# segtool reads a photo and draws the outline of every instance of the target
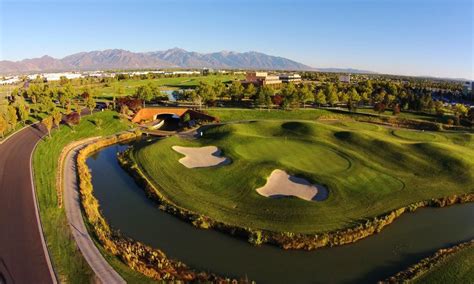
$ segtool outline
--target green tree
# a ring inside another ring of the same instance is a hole
[[[225,97],[226,93],[226,87],[221,81],[217,80],[214,83],[213,87],[213,91],[217,97],[221,98],[222,100]]]
[[[200,93],[194,90],[192,90],[189,94],[189,96],[194,103],[198,105],[200,110],[202,109],[203,98],[202,97]]]
[[[337,102],[338,104],[338,97],[337,92],[333,84],[331,83],[327,85],[326,84],[325,93],[326,97],[326,101],[332,106],[334,106]]]
[[[299,101],[303,104],[303,108],[307,107],[306,106],[306,103],[314,100],[314,97],[310,88],[305,84],[298,89],[298,97]]]
[[[460,125],[460,118],[464,116],[468,113],[468,109],[462,104],[461,104],[458,103],[453,106],[453,109],[452,109],[456,119],[456,125]]]
[[[203,103],[207,103],[216,99],[216,94],[214,91],[214,87],[209,84],[205,82],[200,82],[198,86],[194,95],[193,101],[199,104],[201,110],[201,108]]]
[[[21,122],[24,126],[29,117],[29,112],[27,107],[25,103],[21,103],[17,105],[17,114],[20,122]]]
[[[325,104],[326,104],[326,97],[322,89],[320,89],[317,93],[315,97],[315,103],[319,105],[320,106],[321,106]]]
[[[141,86],[139,86],[136,91],[134,96],[137,97],[139,99],[143,100],[143,107],[145,107],[145,103],[146,101],[150,101],[154,96],[153,90],[149,84]]]
[[[361,96],[360,96],[355,88],[352,88],[348,94],[348,107],[349,111],[355,111],[357,108],[361,99]]]
[[[95,101],[94,97],[90,96],[86,99],[85,103],[86,107],[90,110],[90,113],[92,113],[96,105],[96,101]]]
[[[249,83],[245,89],[244,94],[245,92],[245,96],[250,98],[254,96],[255,95],[257,91],[254,85],[255,84]]]
[[[244,88],[241,83],[241,82],[236,80],[237,81],[233,81],[228,91],[229,92],[229,96],[233,99],[231,100],[240,101],[243,97]]]

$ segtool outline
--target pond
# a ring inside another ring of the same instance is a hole
[[[443,208],[425,208],[412,213],[405,214],[378,234],[349,245],[312,251],[286,251],[270,245],[255,247],[243,240],[212,230],[202,230],[158,209],[154,203],[145,196],[144,192],[120,166],[115,155],[125,149],[128,145],[114,145],[100,151],[88,159],[87,163],[91,170],[95,196],[98,198],[103,214],[112,227],[119,230],[125,235],[163,251],[170,257],[180,260],[194,268],[214,272],[225,276],[246,277],[259,283],[349,283],[357,282],[372,283],[390,276],[440,249],[474,237],[474,204],[470,203]]]

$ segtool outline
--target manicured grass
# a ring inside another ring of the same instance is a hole
[[[119,86],[123,87],[124,93],[123,95],[130,95],[135,93],[136,89],[140,86],[150,84],[154,86],[159,87],[163,89],[186,88],[195,87],[201,82],[206,82],[212,84],[216,81],[229,82],[238,79],[242,79],[242,75],[210,75],[208,76],[178,77],[164,78],[153,79],[137,80],[129,79],[131,80],[124,80],[111,83],[110,86],[96,86],[97,90],[97,94],[100,96],[106,96],[117,95],[116,92]]]
[[[438,264],[420,277],[411,282],[415,283],[437,283],[441,284],[448,283],[474,283],[474,245],[466,248],[461,251],[454,254],[442,262]]]
[[[40,142],[37,147],[33,157],[33,163],[35,183],[44,233],[52,259],[53,264],[61,282],[74,283],[89,283],[92,272],[80,253],[70,232],[70,228],[67,220],[64,208],[59,208],[58,205],[56,189],[56,175],[58,164],[58,160],[61,150],[71,142],[90,137],[109,135],[125,130],[129,128],[128,124],[118,119],[116,112],[106,111],[83,117],[81,123],[75,127],[73,132],[68,126],[62,125],[59,130],[54,130],[51,138],[47,138]],[[101,129],[97,129],[91,121],[94,117],[104,120]]]
[[[269,118],[277,120],[260,120],[256,122],[224,125],[207,130],[200,140],[188,140],[172,137],[138,147],[132,153],[132,157],[151,180],[160,188],[163,195],[180,206],[228,224],[261,229],[307,233],[316,233],[350,227],[365,220],[418,201],[474,191],[474,160],[473,135],[432,132],[407,132],[403,130],[393,133],[392,129],[365,123],[351,122],[322,123],[313,121],[301,121],[283,120],[286,114],[291,119],[314,118],[325,110],[304,110],[292,112],[261,112],[254,110],[223,110],[210,110],[224,119],[240,119]],[[271,199],[259,195],[255,189],[264,185],[267,178],[274,169],[281,169],[328,187],[330,192],[328,200],[320,202],[312,202],[294,198]],[[233,161],[231,165],[215,168],[188,169],[177,161],[183,156],[171,149],[172,145],[195,146],[217,145]]]
[[[237,108],[233,109],[225,108],[211,108],[206,110],[210,115],[218,117],[222,123],[223,122],[249,120],[260,120],[264,119],[279,120],[286,120],[290,119],[301,120],[315,120],[321,118],[335,118],[342,117],[343,115],[334,113],[328,110],[320,109],[311,109],[279,110],[271,110],[269,111],[265,109],[260,110],[250,109],[241,109]]]
[[[441,117],[434,114],[423,113],[405,112],[400,112],[397,116],[393,115],[393,111],[391,110],[387,110],[382,113],[377,112],[370,108],[359,108],[356,113],[364,113],[384,116],[391,117],[396,117],[413,120],[422,120],[431,122],[446,123],[449,118],[454,118],[452,114],[452,113],[447,112]]]

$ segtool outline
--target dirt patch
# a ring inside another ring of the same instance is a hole
[[[227,165],[232,161],[226,157],[221,157],[221,150],[215,146],[195,147],[191,147],[173,146],[172,149],[177,152],[186,156],[178,161],[188,168],[194,168],[209,167]]]
[[[256,189],[259,194],[267,197],[276,198],[294,196],[309,201],[320,201],[325,200],[328,196],[328,190],[324,186],[312,184],[305,179],[289,175],[283,170],[276,169],[271,174],[264,186]]]

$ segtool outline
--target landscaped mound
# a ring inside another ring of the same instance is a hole
[[[327,190],[322,186],[314,185],[310,183],[305,179],[293,176],[288,175],[284,170],[275,169],[271,174],[264,186],[256,189],[258,193],[266,197],[277,198],[290,196],[294,196],[308,201],[324,200],[327,196]]]
[[[209,128],[200,139],[193,140],[171,137],[138,146],[130,151],[130,157],[156,188],[160,196],[180,207],[203,216],[204,220],[214,220],[233,226],[285,233],[319,234],[346,228],[352,228],[392,211],[422,201],[474,192],[474,147],[472,134],[461,134],[437,132],[424,132],[434,136],[434,141],[418,140],[414,134],[408,139],[392,134],[393,129],[382,127],[369,127],[364,123],[354,122],[349,125],[319,123],[307,121],[257,121],[250,123],[230,124]],[[264,198],[255,190],[266,185],[267,179],[276,168],[296,176],[304,177],[308,183],[324,185],[330,193],[324,202],[309,202],[300,198]],[[225,167],[185,168],[179,161],[183,156],[172,149],[175,144],[185,147],[199,147],[215,145],[233,162]]]
[[[196,147],[191,147],[173,146],[172,149],[186,156],[183,158],[179,159],[179,162],[188,168],[197,168],[217,166],[225,165],[230,163],[230,159],[225,157],[220,157],[221,152],[218,148],[214,146]]]

